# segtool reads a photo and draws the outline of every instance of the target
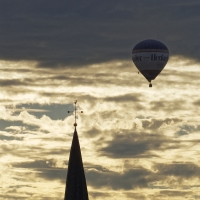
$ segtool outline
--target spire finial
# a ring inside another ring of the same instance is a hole
[[[75,118],[75,121],[74,125],[75,129],[77,125],[77,100],[75,100],[74,103],[74,111],[71,112],[74,112],[75,117],[74,115]],[[83,113],[83,111],[79,111],[82,113]],[[71,111],[68,111],[69,114]]]
[[[77,125],[76,120],[76,116],[77,112],[76,114],[77,108],[76,107],[77,101],[76,99],[74,103],[75,109],[75,124],[74,122],[75,129]]]

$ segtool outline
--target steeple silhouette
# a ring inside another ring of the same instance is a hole
[[[82,159],[79,141],[77,132],[76,128],[77,124],[75,119],[74,127],[75,126],[74,134],[73,137],[72,142],[69,159],[68,165],[68,169],[66,183],[65,195],[64,200],[89,200],[85,176]],[[75,113],[76,111],[76,101],[75,103]]]

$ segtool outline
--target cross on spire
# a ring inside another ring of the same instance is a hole
[[[77,100],[75,100],[74,103],[74,111],[71,112],[74,112],[75,121],[74,125],[76,129],[77,123],[77,109],[78,111],[77,106]],[[83,113],[82,109],[80,112],[81,113]],[[71,111],[68,111],[69,114]]]

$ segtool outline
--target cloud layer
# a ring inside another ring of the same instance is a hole
[[[142,1],[137,0],[113,1],[98,0],[76,1],[62,1],[58,3],[53,0],[46,1],[27,1],[21,0],[16,2],[11,0],[8,1],[0,0],[1,18],[1,23],[2,29],[0,42],[1,46],[0,54],[0,58],[4,60],[22,60],[37,61],[39,66],[53,68],[61,66],[66,67],[75,66],[79,67],[94,63],[101,63],[113,60],[125,60],[130,59],[131,50],[136,43],[147,38],[153,38],[163,41],[169,48],[171,55],[178,55],[199,60],[198,52],[199,48],[198,39],[198,26],[195,25],[199,23],[199,8],[200,4],[197,0],[189,1],[173,1],[161,2],[157,0],[150,2],[147,0]]]

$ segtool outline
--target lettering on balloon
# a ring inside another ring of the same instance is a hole
[[[132,60],[135,61],[142,61],[142,56],[140,56],[134,55],[136,56],[132,56]]]
[[[158,55],[154,53],[155,54],[151,54],[148,56],[145,55],[145,56],[140,55],[142,54],[138,55],[132,55],[132,58],[133,62],[144,61],[163,61],[167,62],[169,57],[163,54],[162,55]]]
[[[168,60],[168,56],[164,56],[163,54],[160,56],[155,55],[157,54],[151,54],[151,60],[154,61],[167,61]]]

